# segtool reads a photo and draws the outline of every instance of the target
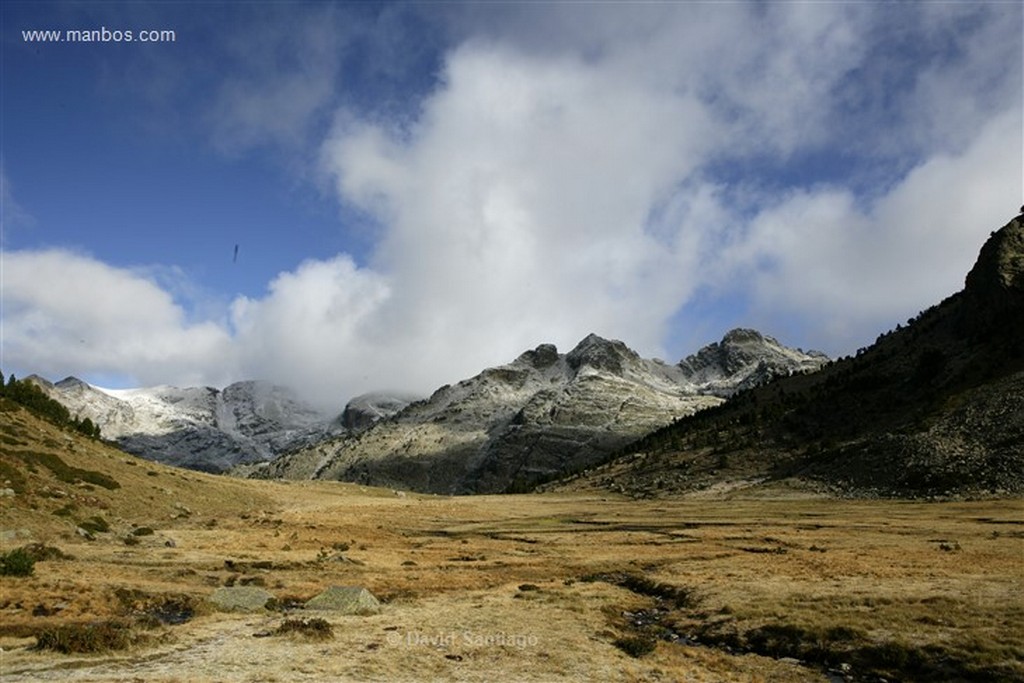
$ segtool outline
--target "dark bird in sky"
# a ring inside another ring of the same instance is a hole
[[[237,261],[239,249],[239,245],[237,243],[234,247],[233,263],[236,263]]]

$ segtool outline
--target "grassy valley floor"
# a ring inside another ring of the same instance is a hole
[[[34,525],[26,512],[5,504],[5,549],[31,542],[58,549],[67,557],[39,560],[31,577],[0,576],[0,669],[3,682],[59,680],[80,681],[522,680],[751,681],[900,680],[1024,680],[1024,597],[1024,504],[1018,500],[937,503],[811,499],[753,499],[632,501],[584,494],[441,498],[325,483],[241,482],[161,469],[160,477],[196,478],[248,494],[193,506],[166,506],[110,519],[111,529],[88,540],[59,526]],[[66,624],[97,626],[104,621],[125,625],[121,650],[67,654],[34,648],[40,635]],[[355,617],[284,609],[333,585],[364,585],[384,602],[381,614]],[[215,588],[226,585],[258,585],[274,593],[283,609],[245,614],[217,612],[204,602]],[[334,634],[328,638],[271,635],[285,620],[325,618]],[[181,619],[161,618],[177,610]]]

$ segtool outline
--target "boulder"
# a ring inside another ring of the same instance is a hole
[[[380,613],[381,609],[380,603],[375,596],[364,587],[354,586],[333,586],[306,602],[304,606],[306,609],[330,611],[351,615],[368,615]]]
[[[223,611],[257,612],[264,609],[266,605],[274,596],[264,589],[254,586],[234,586],[217,588],[207,600]]]

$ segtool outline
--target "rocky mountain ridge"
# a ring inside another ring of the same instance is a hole
[[[813,374],[796,375],[735,395],[729,402],[652,433],[611,460],[560,484],[570,488],[607,489],[639,497],[685,494],[756,485],[808,485],[851,496],[963,496],[1016,494],[1024,491],[1024,216],[1019,216],[990,236],[965,280],[965,288],[895,329],[880,335],[874,344]]]
[[[505,365],[487,369],[475,377],[439,389],[427,400],[416,402],[358,434],[345,434],[287,454],[250,473],[261,478],[334,479],[438,493],[490,493],[527,489],[540,482],[595,462],[640,436],[677,418],[717,404],[732,391],[779,374],[809,371],[828,362],[823,354],[786,349],[775,340],[752,330],[733,330],[720,342],[675,365],[644,358],[620,341],[589,335],[563,356],[554,345],[542,344]]]
[[[792,350],[753,330],[735,330],[676,365],[643,358],[623,343],[590,335],[564,356],[551,344],[542,344],[503,366],[486,369],[477,377],[438,389],[430,399],[417,402],[413,396],[381,392],[354,397],[335,418],[304,403],[289,389],[258,381],[237,382],[227,387],[100,389],[71,376],[54,384],[38,376],[31,379],[49,395],[64,404],[71,413],[99,425],[104,437],[118,442],[127,451],[155,461],[210,472],[234,471],[244,476],[345,479],[434,492],[490,492],[523,488],[604,457],[611,451],[680,416],[717,403],[731,393],[775,376],[807,371],[828,361],[822,354]],[[375,429],[379,421],[390,426]]]
[[[210,387],[179,388],[170,386],[132,389],[101,389],[73,377],[54,383],[33,375],[31,380],[73,414],[99,425],[104,438],[115,440],[125,451],[156,461],[202,471],[223,472],[241,464],[267,461],[281,453],[345,431],[347,427],[341,420],[321,412],[299,399],[291,390],[262,381],[237,382],[220,390]],[[383,394],[376,402],[356,400],[346,414],[359,416],[362,404],[374,405],[374,413],[363,417],[363,421],[376,419],[402,407],[408,402],[393,398],[387,403]]]

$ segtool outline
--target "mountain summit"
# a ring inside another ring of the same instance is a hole
[[[720,342],[710,344],[680,362],[679,366],[688,380],[698,385],[704,393],[727,397],[739,391],[762,384],[775,377],[816,370],[829,361],[828,357],[820,352],[787,348],[774,339],[752,329],[738,328],[728,332]]]

